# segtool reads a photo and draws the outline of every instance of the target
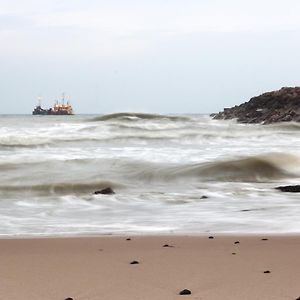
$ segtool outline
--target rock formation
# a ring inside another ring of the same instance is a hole
[[[242,104],[231,108],[225,108],[224,111],[210,115],[215,119],[237,119],[238,122],[243,123],[257,123],[268,124],[280,122],[287,122],[289,121],[300,122],[300,87],[284,87],[279,90],[265,93],[259,96],[253,97],[249,101]]]

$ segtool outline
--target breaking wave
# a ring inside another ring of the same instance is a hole
[[[191,165],[174,171],[174,176],[197,176],[204,180],[223,181],[256,182],[259,182],[280,179],[281,178],[295,177],[300,170],[300,159],[296,156],[285,154],[279,154],[275,154],[261,155],[232,160],[228,160]],[[298,167],[298,171],[295,165],[295,163]]]
[[[76,159],[65,161],[45,161],[30,163],[0,163],[0,170],[5,172],[8,176],[17,180],[9,180],[0,184],[0,192],[23,193],[36,193],[44,195],[59,194],[90,194],[99,189],[107,187],[129,189],[134,191],[145,188],[153,188],[157,185],[166,187],[179,181],[182,187],[195,183],[204,182],[268,182],[285,178],[293,178],[300,175],[300,158],[293,155],[281,153],[271,153],[269,154],[240,158],[181,165],[177,164],[157,163],[124,159]],[[56,182],[52,182],[49,178],[54,178]],[[61,170],[58,177],[57,170]],[[42,174],[47,174],[46,178]]]
[[[89,120],[90,121],[95,122],[100,121],[121,120],[129,121],[144,120],[158,120],[179,121],[185,121],[190,119],[188,117],[178,116],[173,116],[156,114],[138,113],[122,112],[124,113],[116,113],[95,117]]]
[[[63,194],[93,194],[97,190],[109,187],[115,188],[123,186],[120,184],[114,183],[110,181],[98,181],[100,182],[82,183],[54,183],[44,184],[22,185],[0,185],[0,191],[2,192],[27,193],[36,193],[40,195]]]

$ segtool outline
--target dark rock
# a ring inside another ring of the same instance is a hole
[[[126,241],[131,241],[131,238],[127,238]]]
[[[265,273],[266,274],[272,273],[268,270],[263,272]]]
[[[239,241],[235,241],[234,244],[239,244],[240,242]]]
[[[259,123],[268,124],[280,122],[288,122],[292,121],[296,122],[300,122],[300,87],[284,87],[279,90],[265,93],[259,96],[253,97],[249,101],[237,106],[230,108],[226,108],[221,112],[211,115],[215,119],[237,119],[238,122],[243,123]]]
[[[210,239],[214,239],[214,237],[212,236],[207,237]]]
[[[162,246],[166,248],[169,247],[175,247],[173,246],[168,244],[166,244],[164,245]]]
[[[179,295],[191,295],[191,291],[187,289],[185,289],[181,291],[180,290]]]
[[[300,300],[300,297],[299,297],[295,300]]]
[[[139,264],[139,262],[135,260],[131,262],[129,263],[131,264]]]
[[[260,239],[263,241],[267,241],[269,239],[265,238]]]
[[[199,198],[201,199],[208,199],[209,197],[205,195],[204,195]]]
[[[288,186],[281,186],[274,188],[279,190],[283,192],[299,193],[300,191],[300,185],[292,185]]]
[[[232,255],[236,255],[235,251],[234,253],[233,251]]]
[[[106,188],[105,188],[101,190],[95,191],[94,194],[107,194],[105,195],[115,194],[115,192],[111,189],[113,188],[108,187]]]
[[[245,209],[241,210],[241,212],[248,212],[252,210],[249,209]]]
[[[74,299],[69,297],[64,300],[72,300]]]

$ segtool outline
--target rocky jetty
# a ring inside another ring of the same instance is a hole
[[[288,121],[300,122],[300,87],[284,87],[279,90],[265,93],[259,96],[253,97],[249,101],[237,106],[230,108],[225,108],[224,111],[210,115],[215,119],[237,119],[238,122],[243,123],[257,123],[268,124],[280,122],[290,122]]]

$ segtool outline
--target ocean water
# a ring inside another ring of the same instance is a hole
[[[273,188],[280,185],[300,184],[300,124],[290,123],[271,125],[252,125],[238,124],[234,121],[218,121],[204,115],[173,115],[167,116],[147,114],[121,113],[112,115],[44,116],[0,116],[0,237],[25,236],[63,236],[105,234],[167,234],[238,233],[300,233],[300,198],[298,194],[283,193]],[[110,186],[115,190],[115,195],[95,195],[94,191]]]

